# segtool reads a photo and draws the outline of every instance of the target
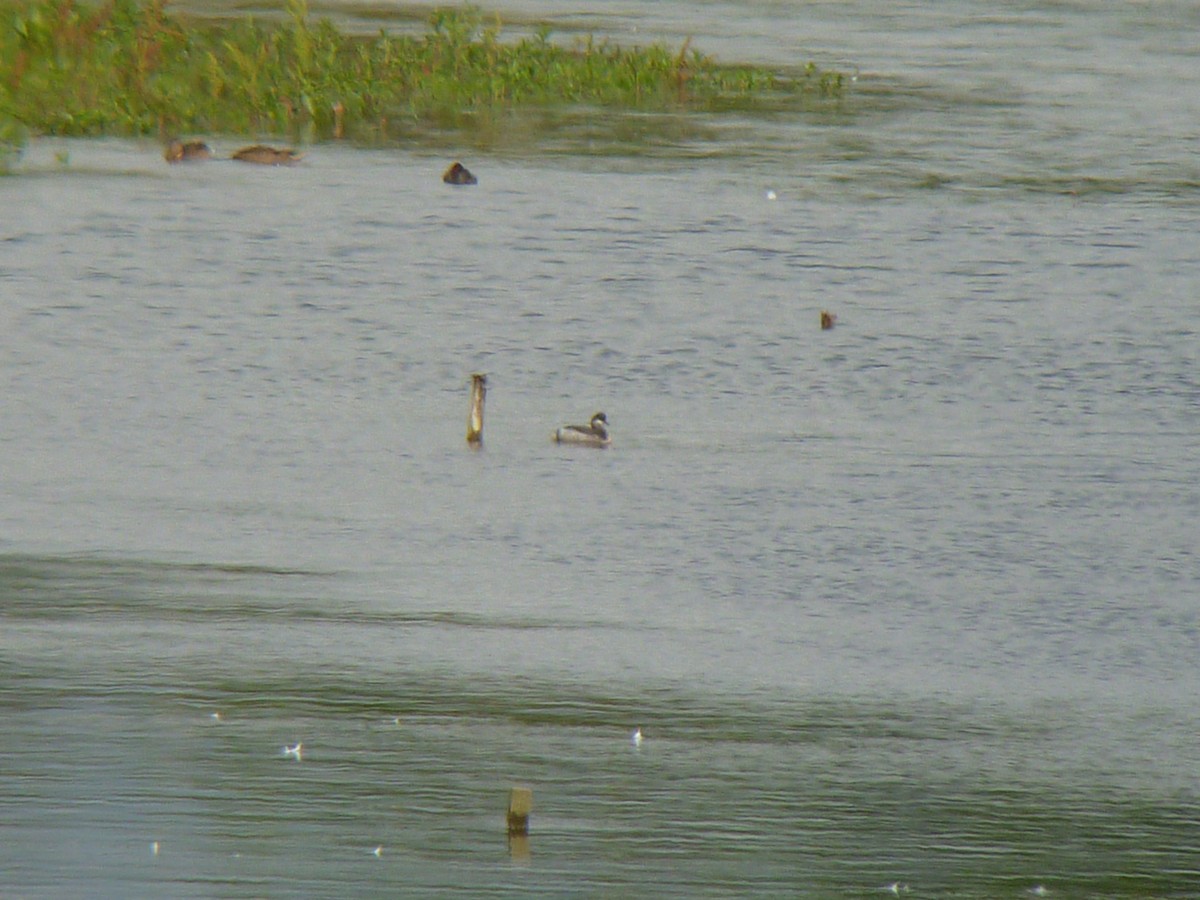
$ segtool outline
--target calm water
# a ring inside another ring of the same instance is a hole
[[[841,112],[794,118],[554,134],[540,152],[498,138],[443,154],[319,145],[296,170],[165,166],[155,145],[131,142],[38,142],[0,192],[0,893],[6,897],[277,897],[412,896],[1191,897],[1200,895],[1200,570],[1198,555],[1200,96],[1194,88],[1196,6],[1080,2],[1051,4],[520,3],[504,8],[631,40],[685,36],[722,58],[854,66],[860,78]],[[607,453],[556,448],[550,430],[606,410],[616,442]],[[508,789],[528,783],[536,801],[528,846],[508,846],[503,819]],[[490,374],[484,451],[465,449],[468,374]],[[481,185],[456,191],[437,180],[449,156],[463,156]],[[821,308],[840,316],[832,332],[816,327]]]

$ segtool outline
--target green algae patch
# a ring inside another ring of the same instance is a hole
[[[461,128],[530,108],[577,106],[632,112],[736,111],[836,103],[843,90],[842,75],[808,66],[789,73],[749,66],[721,64],[689,45],[624,48],[590,37],[559,44],[545,28],[514,41],[504,38],[501,22],[473,7],[436,10],[423,34],[348,36],[326,20],[311,20],[304,0],[289,0],[284,17],[267,23],[250,18],[215,20],[169,13],[161,1],[114,0],[95,6],[68,0],[16,4],[0,0],[0,135],[163,135],[187,133],[278,134],[313,140],[340,137],[374,140],[425,128]]]

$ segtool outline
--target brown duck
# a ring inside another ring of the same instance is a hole
[[[233,153],[231,158],[237,161],[265,165],[293,165],[299,162],[303,157],[303,153],[298,153],[290,148],[278,148],[262,145],[252,145],[240,149]]]
[[[164,159],[169,163],[175,163],[208,160],[212,155],[209,146],[201,141],[182,141],[178,139],[172,139],[167,144],[164,150]]]
[[[442,180],[447,184],[458,185],[473,185],[477,184],[477,178],[459,162],[455,162],[444,172]]]

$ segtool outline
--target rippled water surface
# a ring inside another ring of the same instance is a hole
[[[0,192],[0,895],[17,897],[630,896],[1195,897],[1200,891],[1200,581],[1198,563],[1200,100],[1193,90],[1195,5],[796,3],[515,4],[504,11],[631,40],[694,38],[718,57],[789,64],[811,58],[859,76],[841,109],[756,120],[699,119],[645,132],[595,121],[518,147],[500,136],[455,150],[481,179],[474,189],[441,184],[445,155],[413,147],[314,146],[297,169],[164,165],[156,146],[128,141],[35,142]],[[614,448],[573,451],[550,444],[553,427],[607,411]],[[468,375],[489,374],[484,450],[465,448]],[[530,839],[509,844],[503,820],[509,788],[534,790]],[[839,315],[833,331],[818,329],[820,309]]]

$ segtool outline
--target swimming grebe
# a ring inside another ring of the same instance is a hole
[[[255,145],[238,149],[231,158],[237,161],[265,165],[294,165],[302,159],[303,155],[290,148],[278,148],[262,145]]]
[[[210,149],[203,141],[189,141],[185,142],[178,139],[172,139],[167,144],[164,150],[164,157],[167,162],[172,163],[208,160],[212,157]]]
[[[596,447],[607,447],[612,443],[608,430],[608,421],[605,412],[598,412],[591,417],[590,424],[586,426],[578,425],[569,425],[558,428],[552,437],[555,442]]]
[[[459,162],[455,162],[444,172],[442,180],[447,184],[458,185],[473,185],[477,184],[477,178]]]

